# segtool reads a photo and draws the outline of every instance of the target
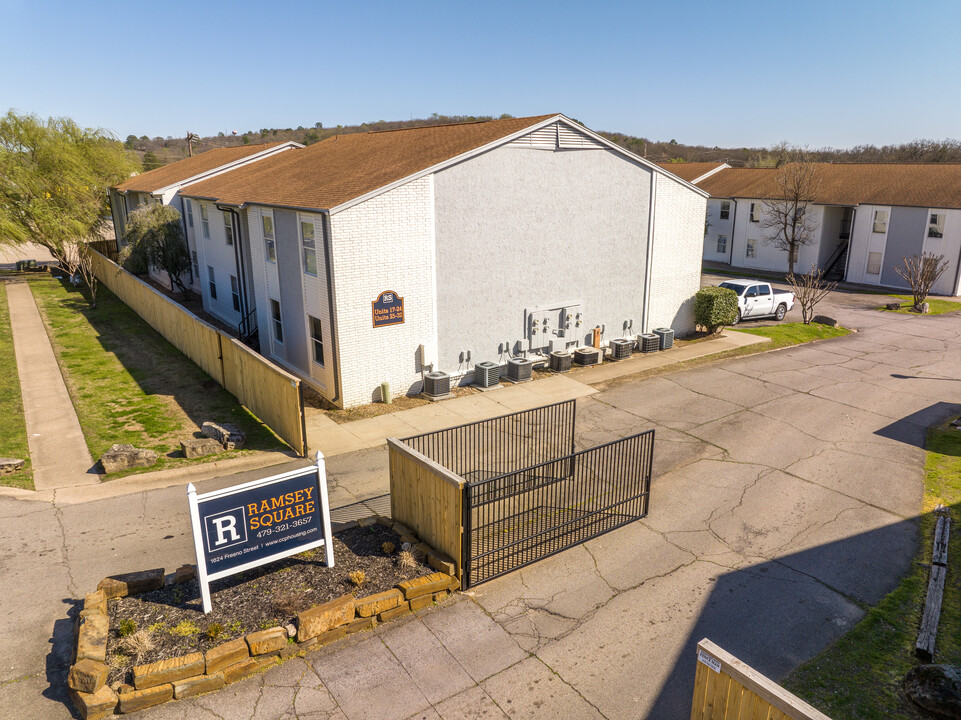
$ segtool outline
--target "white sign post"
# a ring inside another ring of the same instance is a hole
[[[188,484],[187,491],[197,564],[197,574],[205,614],[211,611],[209,582],[318,547],[324,547],[326,567],[334,566],[329,504],[324,456],[318,451],[315,464],[301,469],[198,495],[193,484]]]

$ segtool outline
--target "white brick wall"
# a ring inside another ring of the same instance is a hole
[[[678,336],[694,331],[693,298],[700,286],[706,199],[676,181],[657,173],[656,179],[655,220],[651,274],[651,283],[647,330],[657,327],[672,327]]]
[[[389,381],[393,395],[420,391],[421,378],[417,346],[436,342],[436,322],[434,306],[433,175],[416,180],[331,216],[334,293],[337,316],[336,339],[344,406],[349,407],[378,400],[380,382]],[[372,328],[372,304],[381,292],[390,290],[404,299],[405,324]]]

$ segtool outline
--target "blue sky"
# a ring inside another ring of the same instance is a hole
[[[189,130],[204,135],[269,127],[324,126],[445,114],[528,115],[561,112],[597,129],[709,146],[766,146],[781,141],[813,147],[897,143],[919,138],[961,138],[958,39],[961,2],[723,2],[434,2],[254,2],[250,0],[152,3],[0,0],[0,112],[10,108],[42,115],[66,115],[87,126],[100,126],[125,135],[182,136]]]

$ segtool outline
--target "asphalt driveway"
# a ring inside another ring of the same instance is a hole
[[[919,317],[877,312],[877,296],[836,294],[819,310],[860,331],[845,338],[708,365],[640,381],[623,379],[578,402],[578,442],[586,446],[656,427],[655,478],[648,518],[478,588],[453,602],[286,664],[215,694],[144,711],[139,717],[154,718],[602,718],[688,718],[696,642],[705,636],[768,675],[778,677],[825,647],[863,616],[862,604],[875,602],[895,585],[915,554],[922,487],[923,439],[926,424],[961,411],[961,317]],[[0,703],[21,718],[68,718],[69,711],[49,683],[63,672],[62,648],[69,629],[64,602],[120,566],[147,567],[158,543],[166,552],[168,568],[192,558],[183,520],[164,491],[73,507],[31,506],[0,499],[6,529],[0,541],[7,590],[0,602]],[[349,487],[353,473],[371,494],[384,482],[382,450],[330,459],[335,481]],[[49,616],[63,616],[40,650],[35,635],[49,632]],[[23,595],[29,588],[39,600],[31,607]]]

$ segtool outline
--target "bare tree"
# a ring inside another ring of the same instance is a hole
[[[76,250],[76,268],[75,273],[79,274],[86,284],[88,288],[90,296],[89,304],[92,308],[96,308],[97,302],[98,279],[93,269],[92,254],[92,249],[88,242],[77,243]]]
[[[803,324],[809,324],[814,315],[814,308],[821,300],[836,288],[837,283],[825,281],[823,269],[819,268],[816,264],[812,264],[811,269],[809,273],[798,276],[792,272],[786,278],[792,289],[797,303],[801,306]]]
[[[814,242],[816,227],[813,204],[820,188],[820,181],[815,163],[800,161],[785,164],[776,170],[777,197],[767,200],[764,204],[764,213],[760,221],[763,234],[763,242],[787,253],[789,274],[793,274],[800,248]]]
[[[899,265],[894,267],[895,272],[909,284],[912,290],[915,311],[922,312],[922,306],[934,285],[949,266],[943,255],[936,255],[932,253],[922,252],[921,256],[915,255],[909,258],[903,257],[903,267]]]

